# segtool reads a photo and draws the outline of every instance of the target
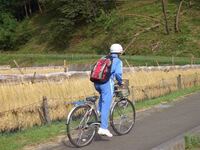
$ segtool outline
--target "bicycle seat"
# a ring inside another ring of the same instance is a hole
[[[95,103],[97,101],[98,97],[99,96],[89,96],[91,97],[86,97],[86,101],[89,101]]]

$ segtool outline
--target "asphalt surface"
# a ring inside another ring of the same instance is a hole
[[[150,150],[155,147],[163,143],[172,139],[177,136],[190,130],[200,125],[200,92],[181,98],[182,100],[168,104],[159,105],[149,110],[143,112],[139,112],[137,115],[136,123],[132,131],[128,135],[120,136],[115,136],[111,139],[104,137],[98,137],[89,145],[83,148],[78,148],[84,150]],[[34,149],[41,150],[73,150],[78,149],[74,147],[67,141],[59,141],[61,142],[47,143],[34,148]]]

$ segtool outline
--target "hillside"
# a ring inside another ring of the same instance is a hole
[[[200,8],[198,1],[193,1],[191,6],[188,1],[185,1],[182,6],[179,19],[180,27],[180,32],[176,34],[174,27],[176,14],[179,4],[174,0],[168,0],[167,11],[167,18],[169,26],[169,35],[165,33],[164,19],[162,11],[162,5],[161,1],[155,0],[129,0],[117,5],[116,9],[112,9],[109,14],[101,11],[100,15],[94,19],[94,21],[87,23],[83,23],[76,26],[70,38],[64,39],[60,39],[58,34],[58,41],[62,41],[65,45],[61,47],[54,44],[51,40],[51,33],[54,31],[48,26],[56,16],[56,15],[52,9],[42,14],[36,13],[33,17],[22,22],[24,25],[26,21],[26,27],[24,32],[31,33],[30,39],[26,42],[17,48],[17,53],[66,53],[99,54],[105,54],[111,43],[119,42],[125,47],[129,46],[125,54],[139,55],[183,56],[190,57],[192,56],[200,57],[200,14],[199,16]]]

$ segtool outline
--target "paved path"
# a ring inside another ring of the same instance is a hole
[[[115,136],[111,139],[105,138],[98,138],[94,141],[88,146],[80,149],[83,150],[150,150],[158,145],[171,139],[200,125],[200,92],[187,96],[182,100],[168,104],[160,105],[150,110],[143,112],[138,113],[135,126],[133,130],[128,135],[122,136]],[[67,142],[61,142],[57,143],[53,143],[45,144],[41,145],[33,149],[42,150],[71,150],[78,149],[73,147]]]

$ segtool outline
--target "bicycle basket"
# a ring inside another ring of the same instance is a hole
[[[124,86],[119,87],[116,93],[117,97],[128,97],[130,95],[130,91],[128,86],[124,85]]]

